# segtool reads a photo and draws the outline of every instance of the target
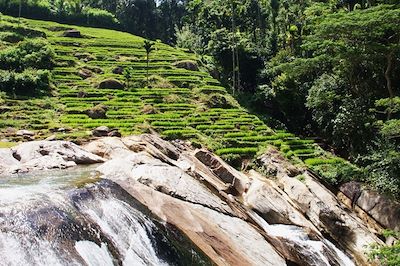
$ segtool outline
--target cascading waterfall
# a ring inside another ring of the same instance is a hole
[[[310,239],[310,238],[303,228],[294,225],[276,224],[269,224],[255,212],[251,212],[252,217],[264,230],[270,237],[276,237],[282,239],[287,243],[295,247],[299,254],[303,255],[305,263],[309,265],[327,266],[331,265],[354,266],[354,262],[342,251],[327,239]]]
[[[2,178],[0,182],[0,265],[137,265],[184,265],[189,262],[198,265],[210,265],[208,259],[188,240],[178,231],[155,220],[145,208],[115,183],[105,180],[100,180],[94,176],[90,177],[91,168],[80,169],[76,170],[41,172],[39,177],[32,174],[9,178]]]

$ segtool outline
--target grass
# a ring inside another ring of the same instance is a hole
[[[18,143],[12,142],[4,142],[0,141],[0,148],[10,148],[15,146],[19,144]]]

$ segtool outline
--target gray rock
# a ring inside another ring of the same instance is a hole
[[[110,131],[110,129],[106,126],[102,126],[98,127],[92,130],[92,132],[93,136],[97,137],[101,137],[108,136],[108,135]]]
[[[16,133],[17,136],[34,136],[35,134],[34,132],[27,130],[18,130]]]
[[[382,225],[386,228],[397,231],[400,231],[400,203],[390,199],[373,191],[363,190],[357,200],[356,204]]]
[[[228,192],[232,194],[237,194],[241,195],[245,190],[246,184],[242,181],[245,179],[241,174],[218,157],[214,155],[210,152],[206,150],[200,150],[195,153],[195,157],[206,166],[210,168],[213,173],[218,177],[225,183],[231,185],[231,191]]]
[[[99,87],[101,89],[122,89],[126,86],[123,83],[115,79],[110,78],[105,80],[104,80],[100,82]]]
[[[83,37],[82,36],[80,32],[80,31],[73,29],[69,30],[66,30],[63,34],[64,37],[79,38]]]
[[[20,166],[20,162],[13,156],[13,152],[11,149],[7,148],[1,148],[0,151],[0,174],[5,174],[11,172],[11,168],[19,167]]]
[[[187,60],[182,60],[184,61],[179,61],[174,63],[173,65],[178,68],[181,68],[192,71],[198,71],[199,69],[197,63],[195,61]]]
[[[112,73],[120,75],[123,74],[124,70],[124,68],[119,66],[117,67],[115,67],[112,71]]]
[[[73,143],[65,141],[35,141],[23,143],[11,149],[12,157],[19,161],[20,164],[14,164],[11,172],[19,172],[19,169],[14,167],[17,166],[21,169],[36,170],[58,168],[67,168],[79,164],[91,164],[103,162],[105,160],[96,155],[90,153]],[[9,167],[9,172],[11,171]]]

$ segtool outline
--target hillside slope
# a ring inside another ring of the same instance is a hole
[[[202,145],[214,151],[226,160],[239,167],[243,160],[253,158],[255,154],[269,144],[276,146],[289,158],[297,164],[305,164],[320,174],[333,184],[350,179],[358,173],[358,169],[347,162],[324,151],[311,140],[302,140],[287,132],[273,130],[266,125],[256,116],[251,114],[239,105],[217,81],[208,74],[195,54],[176,49],[158,42],[150,56],[149,70],[150,82],[146,83],[146,52],[143,46],[144,39],[130,34],[110,30],[63,25],[51,22],[22,19],[21,25],[17,26],[17,19],[3,16],[0,25],[4,31],[15,31],[19,28],[33,28],[44,33],[56,53],[56,64],[52,71],[53,91],[51,96],[36,98],[22,98],[7,96],[1,108],[0,137],[13,141],[23,140],[23,136],[15,133],[17,129],[34,130],[36,139],[42,139],[54,134],[57,139],[74,140],[78,142],[91,137],[91,130],[99,126],[106,126],[117,129],[124,135],[137,134],[152,131],[158,132],[165,139],[188,139],[196,146]],[[69,29],[75,29],[80,31],[82,38],[63,37],[63,33]],[[107,112],[100,118],[90,118],[88,114],[99,108]],[[123,73],[114,74],[129,67],[133,77],[128,81]],[[115,81],[103,84],[106,79],[118,80],[123,86],[115,89]],[[14,44],[2,40],[2,50]],[[179,66],[190,64],[192,71]]]

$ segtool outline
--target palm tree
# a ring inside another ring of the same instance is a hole
[[[146,72],[147,86],[149,86],[149,57],[150,53],[154,50],[154,42],[150,42],[152,41],[145,40],[144,43],[143,47],[145,48],[146,52],[146,57],[147,65]]]

